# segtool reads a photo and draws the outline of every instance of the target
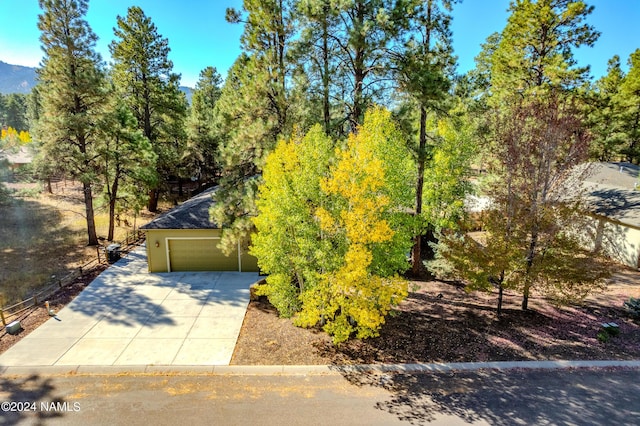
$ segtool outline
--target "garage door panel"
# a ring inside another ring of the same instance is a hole
[[[238,263],[237,256],[225,256],[217,246],[219,239],[169,239],[169,252],[170,270],[175,272],[180,271],[238,271]]]

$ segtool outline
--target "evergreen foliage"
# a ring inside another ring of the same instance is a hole
[[[592,46],[600,35],[593,27],[585,22],[588,16],[595,9],[583,1],[569,0],[516,0],[511,3],[509,10],[511,14],[500,38],[499,43],[491,56],[491,89],[496,101],[515,94],[526,95],[539,93],[542,88],[569,89],[580,86],[587,80],[589,67],[577,67],[572,55],[573,50],[583,46]]]
[[[193,93],[187,127],[188,141],[182,161],[195,173],[193,174],[206,183],[210,183],[216,181],[220,172],[219,157],[219,137],[215,127],[215,107],[221,93],[222,79],[215,67],[208,67],[200,72],[200,77]]]
[[[161,36],[151,18],[146,16],[140,7],[129,7],[127,17],[117,16],[117,26],[114,30],[115,40],[109,45],[113,61],[112,79],[118,94],[133,113],[143,134],[150,142],[157,157],[157,172],[160,177],[160,182],[167,182],[171,176],[178,176],[181,172],[179,168],[186,141],[186,133],[184,123],[186,116],[186,98],[179,88],[180,75],[173,73],[173,63],[168,57],[170,50],[167,39]],[[148,209],[156,212],[160,187],[150,187]]]
[[[107,240],[113,241],[116,215],[122,212],[131,211],[138,213],[148,200],[148,195],[143,188],[154,186],[157,182],[156,163],[157,157],[148,139],[143,136],[132,113],[122,100],[112,95],[108,110],[103,116],[100,125],[103,142],[98,151],[100,158],[100,172],[104,185],[103,195],[106,200],[109,211],[109,223]]]
[[[594,137],[590,147],[590,157],[600,161],[613,161],[617,159],[626,141],[621,121],[621,109],[618,101],[620,86],[625,76],[621,68],[619,56],[615,55],[608,61],[608,73],[597,81],[594,88],[590,93],[592,101],[590,105],[589,120],[591,131]]]
[[[396,76],[401,90],[409,96],[419,111],[419,124],[416,149],[417,167],[415,210],[416,216],[423,219],[423,226],[417,233],[412,250],[412,271],[414,276],[419,277],[422,271],[422,235],[427,231],[433,231],[439,226],[423,214],[424,203],[434,204],[440,195],[438,190],[427,186],[429,182],[425,182],[432,166],[434,148],[438,143],[435,115],[443,116],[448,108],[446,104],[451,83],[451,75],[456,62],[452,54],[450,24],[453,1],[444,1],[430,0],[425,2],[421,1],[408,1],[404,7],[408,12],[404,29],[408,32],[408,36],[401,49],[393,53],[392,58],[396,68]]]
[[[43,143],[42,154],[50,163],[55,163],[56,167],[82,182],[84,196],[89,246],[98,244],[94,220],[93,195],[93,184],[96,180],[98,136],[96,131],[102,110],[104,95],[104,76],[100,56],[94,51],[97,38],[84,18],[87,12],[88,4],[87,0],[40,0],[39,4],[43,12],[39,17],[38,27],[41,31],[40,39],[45,54],[42,67],[39,72],[39,81],[43,112],[41,117],[39,134]]]
[[[288,87],[290,74],[289,47],[293,31],[294,16],[291,2],[283,0],[245,0],[243,6],[246,16],[240,11],[232,9],[227,10],[227,21],[236,23],[245,22],[245,28],[241,42],[246,53],[241,54],[229,71],[216,106],[216,123],[220,144],[220,160],[221,170],[220,187],[215,196],[216,202],[211,212],[212,221],[224,228],[220,247],[229,253],[241,241],[247,240],[254,227],[249,218],[256,214],[255,199],[258,181],[257,176],[262,170],[266,156],[274,149],[278,139],[292,134],[293,121],[290,112],[291,104]]]
[[[629,71],[624,77],[619,86],[619,90],[617,96],[613,99],[619,108],[619,121],[620,129],[624,142],[621,152],[627,161],[636,163],[640,163],[640,49],[638,49],[630,55],[628,62],[629,66]]]

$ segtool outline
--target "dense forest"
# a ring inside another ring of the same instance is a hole
[[[32,94],[0,96],[0,123],[29,135],[40,156],[34,171],[42,180],[61,174],[83,183],[89,245],[98,243],[93,220],[93,199],[99,194],[108,196],[110,211],[150,209],[156,211],[171,182],[191,180],[201,188],[219,185],[211,219],[224,228],[223,246],[233,247],[253,234],[253,251],[269,278],[262,290],[283,315],[297,315],[299,325],[323,324],[338,342],[355,332],[361,337],[374,336],[390,306],[406,296],[406,256],[410,253],[410,274],[426,274],[425,257],[434,257],[432,271],[452,270],[481,289],[518,289],[523,295],[523,310],[534,288],[560,300],[570,300],[595,287],[607,271],[597,259],[584,263],[584,252],[560,224],[571,223],[579,208],[558,208],[557,192],[572,167],[590,160],[640,162],[640,48],[628,58],[628,72],[623,71],[620,57],[611,57],[607,74],[594,82],[586,65],[575,63],[573,51],[596,42],[600,33],[588,21],[593,7],[580,0],[513,0],[505,29],[488,37],[472,71],[458,75],[450,28],[457,0],[245,0],[242,10],[227,9],[226,20],[243,26],[242,52],[225,77],[213,65],[202,70],[189,106],[169,59],[170,43],[140,7],[130,7],[126,16],[117,16],[110,51],[113,63],[109,68],[95,51],[96,37],[85,18],[88,0],[40,0],[39,26],[44,56]],[[466,236],[465,196],[473,192],[488,196],[494,201],[486,216],[486,240],[482,246]]]

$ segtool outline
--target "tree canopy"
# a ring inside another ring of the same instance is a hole
[[[392,123],[390,113],[382,109],[374,109],[365,115],[364,124],[344,143],[334,143],[319,126],[314,127],[303,138],[280,143],[267,158],[257,200],[258,214],[253,220],[257,228],[251,252],[258,257],[260,268],[269,273],[266,284],[260,288],[283,316],[295,316],[296,324],[307,327],[321,324],[337,343],[347,340],[354,333],[359,337],[375,337],[389,310],[407,295],[407,283],[397,275],[407,268],[406,254],[411,244],[413,219],[408,210],[413,202],[412,183],[414,167],[400,134]]]
[[[168,57],[170,50],[167,39],[159,34],[156,26],[140,7],[129,7],[126,17],[118,16],[114,34],[116,38],[110,45],[110,51],[114,62],[112,73],[112,77],[116,90],[133,113],[143,134],[151,143],[157,158],[157,173],[166,181],[172,175],[178,175],[180,162],[186,139],[184,124],[186,117],[186,100],[183,93],[179,90],[179,75],[173,72],[173,63]],[[159,194],[159,187],[149,187],[150,193],[148,209],[156,212]]]
[[[104,95],[104,76],[101,59],[94,49],[97,38],[84,18],[87,12],[88,4],[87,0],[40,0],[39,4],[43,12],[39,17],[38,26],[41,32],[40,40],[45,54],[42,67],[39,71],[39,80],[41,88],[43,114],[39,133],[43,143],[43,151],[48,160],[56,163],[58,167],[83,183],[83,188],[89,246],[98,244],[94,220],[93,193],[92,186],[95,178],[98,138],[96,125],[102,112]]]

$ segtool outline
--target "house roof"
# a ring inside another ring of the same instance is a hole
[[[585,163],[577,167],[574,175],[565,186],[561,199],[570,199],[578,193],[585,196],[589,210],[596,215],[604,216],[612,220],[640,229],[640,166],[624,162],[595,162],[591,163]],[[465,206],[468,212],[477,212],[485,210],[491,205],[491,200],[486,197],[467,196],[465,200]]]
[[[640,166],[624,162],[614,162],[610,163],[596,162],[589,165],[589,169],[584,180],[584,187],[587,193],[588,202],[593,213],[604,216],[625,224],[640,228],[640,183],[639,178]]]
[[[211,221],[209,211],[214,202],[213,195],[218,187],[213,187],[191,198],[179,205],[155,218],[154,220],[141,227],[141,229],[216,229],[219,227]]]
[[[17,165],[26,164],[30,164],[33,160],[34,155],[27,147],[21,146],[17,151],[10,150],[4,151],[0,150],[0,159],[6,159],[10,164]]]

